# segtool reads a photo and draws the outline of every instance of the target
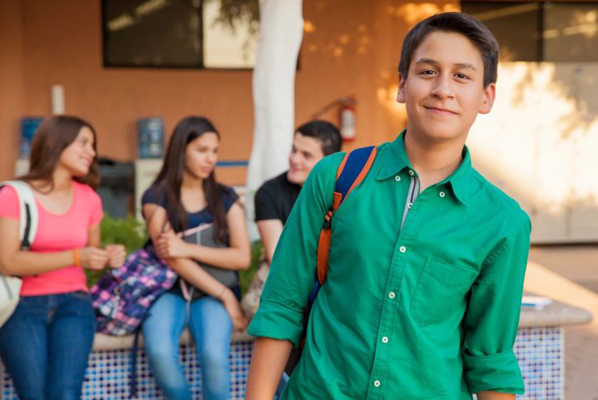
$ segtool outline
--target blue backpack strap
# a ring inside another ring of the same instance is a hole
[[[358,178],[370,160],[371,153],[377,148],[374,146],[368,146],[370,147],[359,148],[354,150],[347,154],[346,160],[343,160],[344,164],[339,167],[339,174],[337,175],[337,179],[335,191],[341,194],[341,204],[346,198],[354,186]]]
[[[134,398],[137,396],[138,390],[137,364],[137,359],[139,348],[139,339],[141,332],[141,327],[139,327],[135,333],[133,346],[131,349],[131,361],[130,384],[130,398]]]
[[[320,235],[318,243],[317,260],[317,275],[319,283],[323,284],[326,278],[328,270],[328,258],[331,242],[331,221],[334,215],[344,200],[348,197],[352,190],[364,180],[374,162],[377,152],[375,145],[354,150],[346,154],[337,171],[337,180],[335,190],[333,194],[333,202],[324,218],[324,223]]]
[[[322,285],[326,280],[328,269],[328,258],[331,241],[331,219],[342,203],[356,186],[363,181],[370,169],[376,157],[377,149],[375,146],[371,146],[354,150],[346,154],[337,171],[337,179],[335,189],[333,196],[333,202],[325,217],[323,227],[320,234],[317,253],[317,269],[315,274],[313,287],[308,297],[307,307],[304,311],[304,327],[300,344],[298,348],[293,349],[285,370],[288,375],[291,375],[300,359],[306,334],[307,325],[312,307]]]

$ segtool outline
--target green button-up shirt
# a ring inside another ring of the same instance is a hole
[[[424,190],[414,202],[401,228],[411,175],[417,177],[405,153],[403,133],[393,142],[380,145],[376,159],[367,177],[348,197],[333,218],[328,278],[317,296],[310,316],[303,355],[282,396],[284,400],[350,399],[463,400],[480,391],[523,393],[524,385],[513,349],[518,325],[531,226],[528,217],[515,202],[486,180],[472,168],[468,149],[464,148],[462,164],[447,179]],[[319,235],[325,214],[332,202],[337,169],[343,157],[342,153],[329,156],[317,164],[304,186],[280,238],[258,311],[249,328],[250,335],[287,340],[298,346],[303,328],[303,311],[313,284]]]

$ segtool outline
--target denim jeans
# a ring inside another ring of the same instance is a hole
[[[21,400],[73,400],[81,398],[84,376],[93,342],[95,329],[94,311],[88,294],[83,292],[22,297],[14,313],[0,330],[0,356],[12,378],[17,394]]]
[[[144,322],[142,326],[146,350],[153,375],[168,400],[191,400],[192,394],[179,361],[179,338],[187,323],[194,340],[202,373],[202,394],[204,400],[229,400],[231,374],[229,357],[232,332],[233,328],[232,321],[221,302],[209,296],[193,301],[188,309],[185,299],[177,294],[166,292],[151,306],[150,315]]]

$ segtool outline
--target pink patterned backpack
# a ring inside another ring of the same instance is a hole
[[[118,336],[133,334],[138,330],[141,324],[148,314],[152,304],[160,295],[171,288],[176,281],[177,276],[155,252],[153,246],[149,245],[132,253],[121,267],[106,273],[91,289],[91,295],[96,314],[97,332]]]

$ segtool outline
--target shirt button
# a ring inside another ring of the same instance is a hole
[[[375,380],[373,383],[374,386],[376,387],[380,387],[381,383],[379,380]]]
[[[386,337],[386,336],[382,338],[382,343],[384,343],[384,344],[388,343],[389,340],[388,337]]]
[[[414,203],[408,203],[408,209],[411,209],[412,208],[412,204]]]
[[[395,294],[394,292],[390,292],[388,295],[390,299],[394,299],[396,295]]]
[[[395,181],[399,182],[401,179],[402,178],[398,175],[396,176],[395,177]]]
[[[406,252],[406,248],[405,246],[401,246],[399,250],[401,253],[405,253]]]
[[[440,191],[442,192],[439,192],[439,196],[442,198],[446,197],[445,196],[445,192],[444,191]]]
[[[413,170],[409,170],[409,174],[410,176],[414,176],[414,171]]]

